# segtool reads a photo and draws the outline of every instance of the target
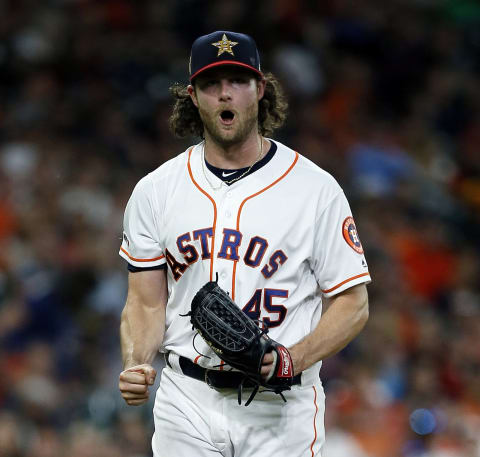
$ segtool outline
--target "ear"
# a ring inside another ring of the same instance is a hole
[[[259,102],[263,97],[265,92],[266,83],[266,80],[263,78],[259,80],[257,80],[257,90],[258,98]]]
[[[198,108],[198,103],[194,87],[192,85],[188,85],[187,88],[187,90],[189,94],[194,105]]]

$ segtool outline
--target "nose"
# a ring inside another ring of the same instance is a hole
[[[228,80],[222,79],[220,82],[220,90],[219,97],[221,101],[224,101],[231,100],[231,88]]]

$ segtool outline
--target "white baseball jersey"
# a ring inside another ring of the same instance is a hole
[[[221,361],[199,336],[194,343],[199,352],[210,357],[201,357],[193,345],[194,332],[188,317],[180,317],[189,311],[194,295],[205,283],[218,277],[218,283],[251,318],[263,320],[270,327],[269,336],[288,347],[299,341],[316,327],[322,313],[322,295],[332,296],[352,286],[370,281],[370,275],[348,202],[341,188],[332,176],[304,157],[276,141],[277,150],[272,159],[261,168],[228,186],[203,164],[203,142],[165,163],[139,181],[127,205],[124,220],[124,233],[120,255],[133,266],[143,268],[167,264],[168,292],[165,335],[162,349],[188,358],[205,367],[217,366]]]

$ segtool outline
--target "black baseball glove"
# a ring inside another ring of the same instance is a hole
[[[192,325],[220,358],[232,367],[242,372],[246,376],[239,386],[238,397],[240,405],[244,381],[248,380],[254,385],[254,389],[245,405],[246,407],[252,401],[260,386],[279,394],[286,401],[281,391],[289,390],[292,384],[293,374],[293,366],[291,356],[286,348],[266,335],[268,328],[262,329],[237,306],[223,289],[219,287],[216,281],[210,281],[199,290],[192,301],[191,310],[188,314],[190,316]],[[271,351],[274,357],[274,368],[266,380],[261,374],[262,361],[265,354]]]

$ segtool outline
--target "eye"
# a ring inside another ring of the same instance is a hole
[[[238,84],[244,84],[246,82],[246,78],[244,77],[236,77],[232,79],[232,82]]]
[[[202,89],[206,89],[212,87],[216,85],[218,81],[214,79],[209,79],[201,82],[201,87]]]

